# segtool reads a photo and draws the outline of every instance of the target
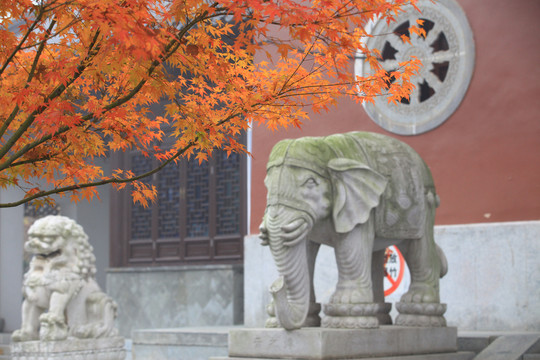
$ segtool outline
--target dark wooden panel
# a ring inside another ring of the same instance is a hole
[[[202,240],[190,241],[186,240],[184,243],[184,252],[186,260],[204,260],[202,259],[210,260],[211,256],[211,247],[210,240]]]
[[[145,243],[130,243],[129,246],[129,256],[130,260],[133,259],[145,260],[152,261],[153,255],[153,246],[152,242],[147,242]]]
[[[177,239],[176,241],[166,242],[161,241],[157,242],[156,255],[156,260],[171,260],[173,259],[180,260],[180,243]]]
[[[238,259],[242,258],[243,250],[242,238],[240,236],[239,238],[229,239],[219,239],[214,240],[214,251],[216,259]]]

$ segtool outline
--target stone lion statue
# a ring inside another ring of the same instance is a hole
[[[84,338],[96,338],[117,336],[117,329],[113,326],[116,315],[116,303],[100,289],[95,279],[95,258],[92,247],[88,242],[88,237],[81,226],[73,220],[63,216],[47,216],[36,221],[28,230],[28,239],[24,245],[25,250],[33,255],[28,272],[24,276],[23,286],[22,327],[13,333],[12,340],[17,342],[35,340],[50,341],[63,340],[69,337]]]

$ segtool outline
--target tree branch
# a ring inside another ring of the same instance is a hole
[[[36,68],[47,41],[50,37],[50,35],[56,23],[57,22],[53,20],[49,26],[47,30],[47,35],[40,45],[37,51],[35,56],[24,88],[28,88],[30,83],[34,76]],[[16,104],[14,109],[6,121],[5,121],[0,128],[0,138],[2,138],[12,122],[16,116],[20,108]],[[6,150],[6,154],[10,149],[12,145]],[[6,146],[7,144],[3,145]]]
[[[0,76],[2,75],[5,70],[19,51],[21,50],[22,46],[27,39],[34,30],[38,24],[41,20],[44,14],[44,12],[43,8],[40,8],[38,15],[34,21],[13,51],[7,58],[4,64],[0,70]]]
[[[37,115],[41,114],[47,107],[47,103],[61,95],[68,87],[80,77],[86,68],[91,63],[91,59],[99,52],[99,44],[94,48],[90,47],[89,53],[77,68],[77,70],[73,77],[64,84],[57,86],[46,99],[45,104],[36,110],[28,116],[24,123],[20,125],[0,150],[0,158],[4,158],[4,157],[18,140],[19,140],[33,123]],[[13,162],[20,157],[33,148],[50,139],[53,135],[48,135],[39,140],[25,146],[20,150],[11,156],[0,165],[0,172],[10,167]],[[92,45],[95,45],[99,36],[99,31],[97,31]],[[69,130],[69,127],[64,127],[65,130],[57,133],[61,133]]]
[[[40,191],[30,196],[24,198],[18,201],[7,203],[0,203],[0,208],[4,208],[15,207],[39,198],[47,197],[56,194],[79,190],[86,188],[100,186],[110,184],[121,184],[133,182],[152,175],[160,171],[166,166],[177,159],[198,142],[195,140],[176,152],[174,156],[164,162],[155,168],[143,174],[123,179],[115,178],[110,178],[90,183],[72,185],[48,190]]]
[[[177,36],[166,45],[164,53],[159,60],[154,60],[147,71],[147,76],[151,76],[157,67],[164,62],[178,50],[181,42],[177,39],[182,39],[188,31],[198,23],[204,20],[207,14],[203,13],[196,18],[189,24],[182,28]],[[0,171],[4,170],[10,167],[12,163],[30,150],[70,130],[70,126],[64,126],[53,134],[44,136],[25,146],[0,165]],[[99,50],[99,45],[92,52],[92,46],[84,61],[77,68],[77,72],[67,84],[60,85],[47,97],[47,102],[59,96],[81,75],[84,70],[90,63],[92,58],[96,55]],[[8,143],[5,144],[0,151],[0,158],[3,158],[15,143],[24,133],[34,121],[35,117],[45,110],[45,108],[41,108],[30,114],[27,119],[17,130]],[[142,88],[148,79],[142,79],[129,93],[109,104],[103,107],[102,114],[122,105],[132,99]],[[87,121],[91,120],[95,117],[95,113],[91,113],[82,117],[83,122],[78,126],[83,126]],[[93,45],[95,44],[99,35],[99,30],[95,34]],[[4,149],[8,144],[9,148]]]

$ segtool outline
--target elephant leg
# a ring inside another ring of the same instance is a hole
[[[409,290],[401,299],[402,302],[415,303],[432,303],[439,302],[439,280],[441,276],[442,263],[434,239],[434,211],[430,211],[426,217],[426,222],[422,238],[418,239],[410,240],[407,247],[403,253],[411,274],[411,284]]]
[[[314,271],[316,259],[320,246],[320,244],[311,241],[307,241],[307,250],[308,264],[310,280],[310,293],[309,308],[307,317],[303,327],[319,327],[321,324],[321,319],[319,315],[321,309],[321,305],[316,302],[314,287],[313,283],[314,279]]]
[[[372,254],[374,235],[373,223],[370,219],[366,224],[357,226],[352,232],[346,235],[343,239],[339,240],[335,247],[335,253],[339,276],[336,290],[330,300],[331,303],[341,304],[358,303],[368,303],[373,302],[373,296],[371,272]]]
[[[323,320],[323,327],[344,328],[371,328],[378,327],[378,321],[376,316],[379,310],[379,304],[374,303],[371,273],[372,255],[374,236],[374,227],[373,220],[371,219],[364,224],[356,226],[351,232],[345,235],[343,239],[337,240],[335,247],[335,253],[339,276],[337,287],[329,302],[323,309],[326,316]]]
[[[437,246],[434,241],[434,206],[428,205],[431,211],[425,216],[427,218],[424,231],[422,238],[418,239],[410,240],[407,245],[400,245],[399,247],[404,256],[410,271],[411,277],[411,283],[409,289],[401,298],[400,302],[396,306],[400,314],[396,320],[396,324],[400,325],[419,326],[445,326],[446,322],[442,316],[447,308],[444,304],[440,304],[439,289],[439,279],[443,276],[446,271],[446,260],[441,250]]]

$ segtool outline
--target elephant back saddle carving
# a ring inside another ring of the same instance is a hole
[[[358,146],[356,153],[358,157],[367,162],[370,167],[388,179],[388,184],[381,198],[381,202],[375,210],[375,216],[377,236],[390,239],[417,238],[421,237],[424,230],[426,211],[426,204],[425,197],[427,192],[435,190],[429,168],[415,151],[406,144],[386,136],[372,133],[353,132],[344,135],[353,139]]]
[[[413,238],[422,237],[426,213],[424,195],[424,188],[417,170],[407,157],[402,153],[395,153],[380,158],[378,168],[381,173],[392,178],[382,196],[381,204],[376,209],[375,217],[378,236],[386,238]]]

